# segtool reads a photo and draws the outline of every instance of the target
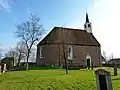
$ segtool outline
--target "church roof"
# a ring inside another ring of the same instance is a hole
[[[59,44],[63,42],[64,40],[64,44],[71,44],[76,45],[91,46],[100,46],[100,45],[99,43],[93,35],[94,34],[89,33],[85,30],[79,29],[68,28],[58,27],[54,27],[48,35],[46,35],[46,36],[43,40],[38,43],[38,45],[49,44]]]

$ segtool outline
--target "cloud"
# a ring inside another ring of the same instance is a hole
[[[4,57],[5,53],[7,53],[9,51],[9,47],[7,46],[0,46],[0,52]]]
[[[11,7],[8,1],[9,0],[0,0],[0,11],[3,11],[4,10],[8,12],[11,12]]]
[[[89,14],[92,19],[93,31],[94,34],[100,42],[102,46],[102,50],[106,50],[104,51],[107,52],[107,55],[110,55],[112,52],[114,57],[120,57],[119,52],[120,54],[120,46],[119,48],[120,44],[119,40],[120,36],[119,34],[120,32],[120,0],[93,0],[93,6],[90,10],[90,14]]]

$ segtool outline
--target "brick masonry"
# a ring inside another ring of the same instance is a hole
[[[43,45],[43,58],[40,58],[40,46],[38,46],[37,51],[37,58],[36,62],[37,60],[37,65],[55,65],[64,64],[64,62],[62,50],[62,46],[59,44],[51,44],[49,45]],[[80,65],[84,65],[82,66],[86,65],[86,56],[89,54],[91,57],[91,61],[92,61],[94,66],[99,66],[101,63],[100,58],[101,58],[100,54],[101,55],[100,47],[94,46],[84,46],[76,45],[72,45],[73,51],[73,62],[71,63],[76,63]],[[68,47],[68,45],[64,46],[67,47]]]

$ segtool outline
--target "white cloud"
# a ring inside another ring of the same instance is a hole
[[[0,0],[0,9],[1,11],[4,10],[8,12],[11,12],[11,7],[9,3],[8,4],[8,0]]]
[[[102,50],[105,50],[107,53],[107,55],[111,55],[109,54],[113,53],[113,56],[118,57],[120,57],[120,41],[119,43],[120,34],[119,36],[120,30],[120,0],[93,0],[93,6],[90,10],[90,14],[89,14],[91,17],[92,18],[93,30],[94,35],[96,36],[98,40],[101,44],[102,46]]]

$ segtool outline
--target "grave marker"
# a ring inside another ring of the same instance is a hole
[[[117,64],[114,64],[114,76],[117,76],[118,74],[117,68]]]
[[[96,77],[97,90],[113,90],[112,87],[111,76],[110,72],[106,71],[103,69],[99,69],[95,71]]]
[[[6,64],[4,64],[3,67],[3,73],[5,73],[6,69]]]

